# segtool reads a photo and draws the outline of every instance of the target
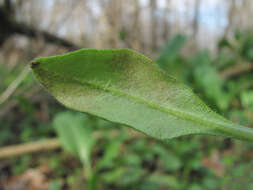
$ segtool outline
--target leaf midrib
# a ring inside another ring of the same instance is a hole
[[[130,95],[123,91],[118,90],[113,88],[107,87],[106,88],[101,85],[95,83],[89,82],[81,81],[74,77],[64,76],[65,80],[67,78],[72,81],[80,84],[90,86],[94,88],[94,87],[103,91],[112,93],[118,96],[122,96],[128,98],[129,100],[133,100],[137,102],[145,105],[149,107],[158,111],[166,113],[176,117],[183,120],[189,121],[194,123],[195,122],[200,124],[204,126],[208,126],[208,129],[214,130],[215,129],[222,129],[226,126],[223,124],[218,124],[212,121],[203,119],[200,118],[191,114],[184,112],[180,112],[180,111],[167,108],[155,103],[149,102],[148,101],[137,96]],[[47,72],[51,73],[56,76],[63,77],[63,75],[57,73],[57,72],[46,70],[48,69],[41,69]],[[230,124],[229,127],[233,127]]]

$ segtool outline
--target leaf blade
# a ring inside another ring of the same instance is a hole
[[[157,65],[144,56],[133,51],[125,49],[115,50],[106,50],[84,49],[78,51],[59,56],[36,59],[32,67],[34,73],[37,78],[61,103],[70,108],[95,115],[111,121],[124,124],[155,138],[162,139],[167,139],[184,135],[195,134],[207,134],[229,136],[247,140],[253,140],[252,129],[236,125],[220,116],[207,107],[189,88],[170,77],[159,69]]]

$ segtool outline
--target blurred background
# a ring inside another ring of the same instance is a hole
[[[28,68],[28,63],[36,57],[60,54],[82,48],[131,48],[153,59],[166,72],[189,86],[214,110],[230,120],[252,128],[253,126],[253,1],[247,0],[104,0],[0,0],[0,189],[7,190],[68,190],[91,189],[163,190],[167,189],[178,190],[253,190],[253,143],[210,136],[190,136],[173,139],[165,143],[157,141],[132,130],[85,114],[69,111],[57,102],[38,84]],[[72,128],[80,129],[78,134],[73,134]],[[66,138],[66,130],[73,138]]]

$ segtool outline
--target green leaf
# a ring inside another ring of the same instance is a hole
[[[193,74],[193,78],[196,84],[196,87],[199,87],[201,92],[206,96],[209,101],[214,103],[219,109],[219,110],[224,111],[228,109],[231,98],[232,95],[228,93],[223,89],[224,87],[224,82],[220,77],[216,68],[215,68],[208,51],[202,51],[204,52],[200,52],[198,56],[197,56],[192,60],[192,64],[195,65],[194,69],[192,73]]]
[[[108,165],[112,164],[114,159],[117,155],[119,151],[120,145],[120,141],[118,140],[114,140],[110,142],[107,146],[105,150],[105,152],[102,158],[98,162],[96,165],[96,169],[98,170],[108,166]]]
[[[161,52],[157,60],[158,65],[165,71],[170,75],[174,77],[179,80],[183,79],[182,78],[182,74],[183,72],[188,66],[181,55],[181,51],[185,44],[187,40],[185,36],[178,34],[180,35],[176,35],[173,39],[169,41],[161,51]]]
[[[156,184],[160,186],[164,186],[168,188],[169,187],[173,188],[178,189],[179,185],[179,182],[175,176],[161,174],[159,173],[152,173],[152,175],[148,176],[145,180]],[[161,187],[158,189],[162,189]]]
[[[41,58],[34,60],[31,65],[33,72],[37,78],[59,102],[72,109],[95,115],[110,121],[120,123],[133,128],[155,138],[164,140],[184,135],[195,134],[207,134],[224,136],[253,141],[253,129],[241,126],[227,120],[214,112],[209,108],[193,93],[191,89],[164,73],[156,64],[146,57],[129,49],[108,50],[82,49],[78,51],[72,52],[64,55]]]
[[[245,107],[253,108],[253,90],[246,90],[248,91],[243,91],[241,94],[240,98],[241,98],[242,105]]]
[[[67,111],[60,113],[56,115],[53,121],[53,126],[54,126],[59,137],[61,143],[64,149],[68,152],[74,154],[79,157],[83,164],[86,164],[86,167],[89,167],[90,163],[90,156],[92,148],[95,142],[94,138],[90,138],[92,137],[92,132],[90,128],[90,124],[86,115],[74,113]]]
[[[178,35],[176,35],[172,40],[168,42],[162,50],[159,56],[158,60],[159,64],[162,68],[165,67],[164,69],[166,70],[166,62],[173,63],[177,58],[180,55],[181,51],[187,40],[185,36],[180,34]],[[173,64],[176,65],[176,63]]]

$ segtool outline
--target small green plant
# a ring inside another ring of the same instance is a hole
[[[196,134],[205,134],[236,138],[243,140],[253,141],[253,129],[235,124],[214,112],[207,106],[193,93],[191,89],[164,73],[156,64],[146,57],[129,49],[108,50],[82,49],[81,50],[58,56],[40,58],[33,61],[31,65],[34,74],[41,84],[60,102],[66,106],[75,110],[88,113],[105,119],[114,122],[129,126],[150,136],[157,139],[164,140],[185,135]]]
[[[84,167],[84,171],[86,180],[86,185],[87,189],[92,190],[98,189],[97,182],[101,175],[99,175],[99,171],[107,167],[117,155],[119,151],[120,143],[122,139],[120,138],[111,141],[106,145],[104,153],[96,162],[96,164],[92,163],[92,155],[94,147],[97,142],[97,139],[93,137],[92,123],[89,118],[85,115],[80,113],[81,114],[77,114],[67,111],[66,112],[62,112],[56,115],[53,121],[53,125],[59,137],[61,143],[65,151],[76,156],[78,158],[79,158]]]

